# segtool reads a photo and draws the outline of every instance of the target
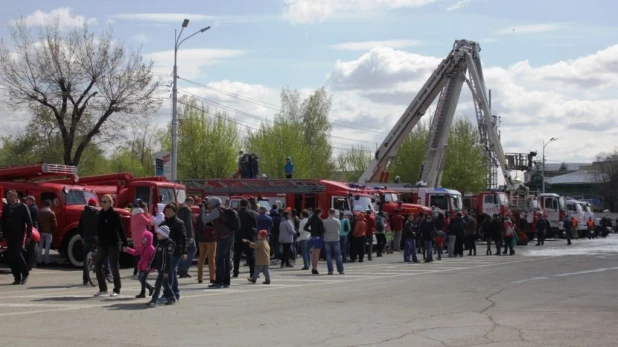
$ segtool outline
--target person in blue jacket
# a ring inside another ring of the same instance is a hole
[[[286,179],[292,179],[293,174],[294,170],[294,165],[292,162],[291,157],[287,157],[286,160],[285,169],[285,173]]]

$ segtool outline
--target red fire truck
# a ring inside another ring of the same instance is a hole
[[[83,266],[83,245],[77,230],[77,224],[88,200],[96,195],[94,191],[87,187],[64,183],[60,183],[49,179],[60,176],[77,176],[77,168],[73,166],[50,164],[35,164],[33,165],[9,167],[0,169],[0,184],[6,190],[16,190],[21,200],[30,194],[34,197],[38,206],[42,208],[42,201],[47,200],[53,201],[51,209],[55,212],[57,219],[57,228],[52,243],[52,248],[57,250],[68,259],[73,266]],[[121,215],[126,234],[130,236],[130,215],[128,211],[118,210]]]
[[[137,199],[141,199],[144,203],[145,201],[151,212],[158,203],[165,204],[171,202],[184,202],[186,195],[186,190],[184,185],[168,181],[166,178],[161,176],[136,178],[129,172],[117,173],[91,176],[85,177],[73,177],[53,181],[59,183],[74,184],[92,189],[99,197],[105,194],[109,194],[114,197],[116,207],[125,208]]]
[[[426,206],[408,202],[403,202],[395,191],[385,186],[367,186],[355,183],[348,183],[348,186],[352,188],[358,188],[362,189],[372,197],[378,207],[377,209],[383,211],[388,215],[394,215],[396,211],[400,211],[401,214],[406,216],[412,214],[417,216],[420,212],[432,214],[432,209]]]

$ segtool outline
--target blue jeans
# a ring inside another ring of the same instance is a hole
[[[179,268],[181,272],[187,272],[192,264],[194,258],[197,250],[195,240],[192,243],[187,245],[188,256],[186,261],[182,261]]]
[[[347,235],[345,236],[340,236],[340,241],[339,239],[341,253],[342,255],[342,259],[347,259],[348,253],[348,237]]]
[[[427,261],[433,261],[432,253],[432,241],[430,240],[425,240],[426,262]]]
[[[412,261],[416,262],[418,261],[416,248],[416,244],[415,239],[406,239],[405,241],[404,256],[404,261],[406,262],[410,262],[410,256],[412,256]]]
[[[256,281],[260,273],[263,273],[265,277],[265,281],[270,282],[270,278],[269,265],[255,265],[255,269],[253,274],[251,278]]]
[[[310,240],[303,240],[299,242],[301,251],[301,253],[303,260],[303,264],[305,268],[309,268],[310,264],[310,259],[309,246]]]
[[[327,268],[329,273],[333,273],[333,269],[332,258],[334,257],[336,261],[337,269],[338,273],[343,273],[344,269],[343,270],[343,265],[339,241],[331,241],[327,242],[324,242],[325,253],[326,255]]]
[[[233,243],[234,239],[233,235],[217,240],[216,259],[215,258],[216,270],[216,275],[215,284],[224,285],[230,286],[231,276],[231,250]],[[254,275],[256,272],[254,269]]]
[[[164,288],[164,292],[168,291],[169,293],[171,290],[170,285],[169,274],[166,280],[163,276],[163,272],[159,269],[158,274],[158,275],[155,282],[153,296],[152,294],[151,302],[156,303],[160,293],[162,287]]]
[[[180,297],[177,275],[178,268],[181,262],[181,256],[175,256],[175,254],[172,258],[172,266],[168,278],[169,283],[169,287],[164,289],[163,296],[168,299],[173,298],[179,299]]]

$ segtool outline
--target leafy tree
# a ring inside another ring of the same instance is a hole
[[[192,178],[197,179],[229,177],[236,169],[237,154],[240,149],[240,137],[237,125],[229,119],[226,113],[211,114],[208,108],[198,102],[193,98],[183,97],[178,101],[181,106],[179,110],[178,170],[179,178]],[[164,133],[159,135],[163,150],[171,150],[171,130],[167,129]]]
[[[451,188],[467,192],[478,192],[487,188],[485,185],[485,179],[487,171],[486,159],[480,142],[480,136],[477,127],[468,118],[462,117],[458,117],[455,121],[451,128],[449,135],[445,161],[445,167],[442,180],[442,186]]]
[[[108,162],[107,168],[100,167],[101,169],[110,172],[131,172],[134,176],[141,177],[150,176],[154,175],[154,153],[153,144],[154,138],[152,135],[151,127],[145,122],[140,126],[133,128],[133,137],[124,144],[118,147],[111,156]]]
[[[372,154],[361,146],[358,146],[340,153],[337,157],[336,162],[338,171],[343,174],[343,179],[347,182],[356,182],[367,168],[372,159]]]
[[[469,192],[477,192],[485,188],[485,181],[486,167],[484,153],[479,141],[478,129],[470,120],[464,117],[458,117],[450,129],[444,167],[444,171],[441,184],[442,186]],[[418,182],[422,164],[425,159],[430,121],[425,121],[418,124],[400,148],[392,166],[390,179],[393,180],[395,176],[399,175],[402,182],[414,183]]]
[[[420,172],[426,153],[427,142],[429,133],[428,123],[421,120],[412,131],[409,137],[405,140],[397,153],[390,170],[390,180],[394,180],[395,176],[400,176],[401,182],[411,183],[414,184],[419,181]]]
[[[324,88],[320,88],[303,101],[299,92],[295,90],[284,89],[281,94],[281,111],[275,118],[272,124],[262,124],[259,130],[249,134],[245,143],[247,150],[256,153],[260,159],[260,171],[272,178],[284,178],[284,166],[286,157],[291,157],[295,165],[294,178],[330,178],[334,169],[334,164],[332,160],[332,148],[328,140],[331,128],[328,118],[332,102],[330,97]]]
[[[62,159],[65,164],[79,165],[86,150],[94,139],[115,138],[129,121],[159,107],[160,102],[155,96],[157,85],[152,72],[153,62],[145,63],[139,50],[128,50],[120,43],[114,40],[110,29],[97,36],[85,25],[62,31],[59,17],[43,25],[35,35],[23,19],[10,26],[11,46],[0,44],[0,80],[11,96],[7,103],[14,109],[35,109],[41,107],[48,110],[53,117],[62,145]]]

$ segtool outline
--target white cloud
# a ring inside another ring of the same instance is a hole
[[[526,25],[511,27],[507,27],[497,30],[496,33],[501,35],[510,34],[522,34],[539,33],[555,31],[559,30],[565,27],[565,24],[559,23],[547,23],[543,24],[538,24]]]
[[[460,0],[455,3],[451,5],[446,8],[447,11],[454,11],[466,6],[470,4],[471,0]]]
[[[144,33],[140,33],[138,34],[131,37],[131,38],[136,41],[140,43],[143,43],[151,41],[151,37],[148,35]]]
[[[358,51],[367,51],[377,47],[404,48],[414,46],[418,46],[423,45],[423,42],[418,40],[383,40],[381,41],[370,41],[348,42],[332,45],[330,47],[335,50]]]
[[[94,25],[98,22],[96,18],[89,18],[79,15],[71,15],[72,8],[60,8],[52,10],[51,12],[44,12],[40,10],[37,10],[31,14],[23,18],[27,26],[41,26],[49,23],[57,19],[61,28],[66,28],[85,25],[84,24]],[[11,25],[15,23],[15,21],[11,21]]]
[[[436,2],[438,0],[283,0],[284,5],[284,9],[282,17],[292,23],[304,24],[309,23],[322,22],[331,17],[339,15],[347,15],[355,13],[366,13],[383,9],[411,8],[420,7]]]
[[[534,149],[539,150],[543,138],[554,136],[564,139],[563,146],[557,146],[551,149],[552,160],[578,161],[593,160],[597,153],[615,149],[615,139],[618,134],[618,99],[613,91],[618,87],[618,44],[586,56],[542,66],[531,66],[528,61],[522,61],[505,68],[488,65],[485,61],[484,70],[486,84],[493,92],[493,111],[502,118],[502,139],[506,152],[526,152]],[[401,115],[442,59],[414,54],[388,48],[376,48],[356,59],[348,61],[337,61],[327,80],[334,97],[333,111],[337,110],[336,117],[358,124],[359,117],[364,117],[362,123],[376,125],[375,129],[387,131]],[[474,111],[470,93],[465,86],[456,112],[474,119]],[[372,136],[380,141],[382,135]]]
[[[178,51],[178,63],[179,75],[188,79],[196,79],[201,75],[201,71],[204,67],[224,62],[227,59],[243,55],[247,52],[242,50],[222,49],[182,49]],[[145,55],[146,58],[151,59],[155,62],[154,68],[155,72],[167,74],[171,73],[173,68],[174,54],[173,50],[162,51],[150,53]]]
[[[191,21],[202,21],[213,20],[217,17],[214,16],[197,14],[175,13],[125,13],[112,16],[112,18],[127,20],[145,21],[158,22],[172,22],[182,24],[184,19],[188,19]]]

